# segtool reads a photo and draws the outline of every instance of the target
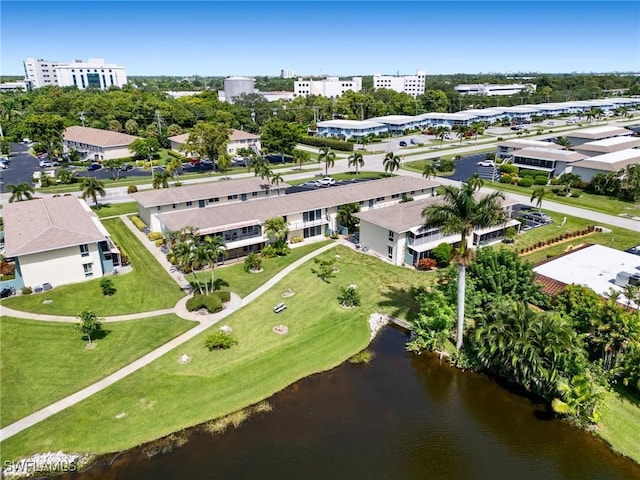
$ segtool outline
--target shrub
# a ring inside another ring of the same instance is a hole
[[[249,271],[254,270],[254,271],[262,269],[262,264],[263,262],[262,257],[252,252],[245,258],[244,263],[244,271],[248,273]]]
[[[353,151],[354,145],[355,144],[344,141],[335,139],[307,136],[302,136],[300,143],[312,146],[321,147],[327,146],[334,150],[345,151]]]
[[[574,198],[578,198],[582,195],[582,191],[578,190],[575,190],[571,192],[571,197]]]
[[[32,294],[33,291],[31,287],[26,286],[21,289],[22,294],[25,295]]]
[[[266,246],[262,248],[261,253],[262,257],[265,258],[272,258],[278,255],[275,248],[273,245],[266,245]]]
[[[437,261],[433,258],[424,258],[419,260],[416,266],[417,270],[430,270],[437,267]]]
[[[151,232],[147,235],[149,240],[154,241],[161,239],[163,239],[163,234],[160,232]]]
[[[287,256],[291,251],[291,250],[285,243],[281,243],[283,244],[276,245],[274,249],[275,252],[277,256]]]
[[[130,218],[135,227],[140,231],[143,231],[146,227],[145,223],[138,217],[138,216],[134,215],[130,217]]]
[[[230,291],[224,290],[218,290],[214,292],[217,297],[223,302],[229,302],[231,297],[231,295]]]
[[[168,155],[174,158],[176,158],[182,160],[186,160],[186,157],[175,151],[171,150],[168,150],[166,151],[167,155]]]
[[[237,344],[238,342],[232,334],[220,331],[216,331],[208,335],[205,339],[204,344],[206,348],[210,351],[224,349],[228,349]]]
[[[122,266],[126,266],[130,265],[130,260],[128,256],[124,253],[123,254],[121,250],[120,258],[120,262]]]
[[[198,294],[187,300],[186,306],[188,311],[192,311],[199,310],[204,308],[210,313],[214,313],[220,311],[222,308],[222,302],[219,297],[215,294],[206,295]]]
[[[127,189],[127,194],[137,193],[138,189],[136,185],[129,185]]]
[[[544,176],[536,176],[534,179],[534,184],[537,185],[547,185],[548,181],[548,177]]]
[[[294,237],[289,241],[293,244],[300,243],[304,241],[304,238],[299,236],[295,236],[297,237]]]
[[[450,244],[446,243],[442,243],[438,245],[438,246],[431,250],[431,255],[436,261],[438,267],[444,267],[449,265],[451,261],[453,248]]]
[[[333,232],[332,234],[331,232],[330,238],[334,240],[340,239],[339,238],[339,234],[337,232]]]
[[[534,182],[533,178],[529,177],[523,177],[517,181],[517,184],[520,186],[527,187],[531,187],[532,186]]]
[[[513,178],[512,176],[507,174],[503,174],[500,178],[500,182],[502,183],[509,184],[511,183]]]
[[[341,288],[341,294],[338,298],[340,305],[348,307],[352,307],[359,306],[361,301],[359,292],[355,286],[350,285],[350,286]]]
[[[499,169],[500,173],[504,173],[512,175],[517,174],[519,170],[517,166],[510,164],[500,164]]]
[[[154,242],[156,247],[160,247],[164,245],[165,241],[162,237],[161,239],[158,239]]]
[[[519,176],[525,177],[529,177],[534,178],[534,177],[539,175],[541,173],[538,171],[534,170],[520,169],[518,173],[519,173]]]
[[[374,355],[370,350],[365,349],[361,351],[349,358],[349,362],[353,364],[367,364],[373,359]]]
[[[116,289],[113,284],[112,280],[108,278],[104,278],[100,281],[100,285],[103,295],[106,296],[111,296],[115,294],[116,293]]]

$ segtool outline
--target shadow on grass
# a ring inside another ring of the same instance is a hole
[[[417,287],[403,288],[391,285],[381,288],[381,297],[377,304],[380,307],[384,307],[393,316],[406,319],[413,322],[418,312],[418,305],[415,298],[419,291]]]

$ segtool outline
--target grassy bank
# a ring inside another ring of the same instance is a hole
[[[598,430],[595,432],[611,445],[612,449],[622,454],[631,458],[638,463],[640,463],[640,400],[621,388],[617,393],[608,393],[604,402],[604,406],[601,410],[601,417]]]
[[[104,324],[105,336],[96,340],[96,348],[89,350],[85,348],[86,342],[70,323],[54,323],[3,317],[0,323],[0,402],[2,406],[0,413],[0,425],[3,427],[17,420],[85,387],[124,366],[194,326],[194,322],[181,319],[174,315],[166,315],[151,318]]]
[[[133,267],[132,272],[110,276],[116,291],[113,296],[103,296],[100,286],[100,278],[78,284],[59,286],[45,293],[19,296],[3,300],[3,304],[10,308],[36,313],[59,315],[77,315],[84,307],[89,307],[99,316],[128,314],[170,308],[184,295],[179,287],[120,219],[116,218],[102,221],[118,246],[129,258]],[[45,304],[43,300],[50,300],[53,302]]]
[[[336,258],[339,271],[329,283],[324,282],[310,271],[317,265],[310,261],[293,272],[266,294],[226,319],[239,343],[229,350],[209,352],[203,345],[207,331],[148,366],[92,397],[3,442],[2,460],[15,459],[42,451],[86,451],[101,453],[122,450],[181,429],[227,414],[266,398],[305,376],[333,368],[369,344],[368,315],[377,310],[408,318],[415,314],[410,287],[432,281],[433,275],[392,266],[343,247],[336,247],[322,257]],[[355,309],[343,309],[337,303],[340,287],[357,283],[363,304]],[[291,287],[296,294],[286,300],[288,308],[276,316],[271,307],[283,300],[281,293]],[[288,325],[289,333],[280,337],[271,330],[276,323]],[[188,354],[192,360],[187,364],[179,364],[178,356]],[[121,412],[127,415],[116,420]]]

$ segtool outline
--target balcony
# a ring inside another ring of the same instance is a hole
[[[324,219],[323,218],[319,219],[306,221],[298,221],[289,223],[289,227],[290,231],[299,230],[306,228],[329,224],[329,219]]]

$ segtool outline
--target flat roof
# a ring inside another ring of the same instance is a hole
[[[100,222],[84,201],[72,196],[62,196],[37,199],[6,204],[3,209],[5,229],[5,245],[7,258],[47,251],[105,240],[105,232],[96,225]]]
[[[416,116],[404,115],[389,115],[385,116],[374,117],[367,120],[370,121],[389,124],[393,124],[395,125],[416,122],[417,118]]]
[[[627,136],[622,136],[612,137],[595,141],[584,143],[571,148],[579,151],[582,150],[593,152],[610,153],[628,149],[640,147],[640,138]]]
[[[469,120],[477,117],[476,115],[464,113],[465,112],[447,113],[439,113],[436,112],[432,113],[427,113],[422,115],[423,118],[428,119],[435,119],[456,120]]]
[[[568,285],[574,284],[587,286],[603,297],[611,288],[622,293],[622,288],[614,284],[617,273],[623,272],[634,273],[640,273],[640,256],[624,252],[600,245],[591,245],[543,263],[535,267],[532,271]],[[626,298],[622,297],[624,299],[620,303],[627,304]]]
[[[546,146],[548,147],[529,147],[512,152],[514,157],[519,157],[568,162],[575,162],[587,158],[586,156],[574,151],[556,149]]]
[[[81,126],[70,126],[65,129],[63,136],[63,140],[103,147],[127,146],[140,137],[113,131]]]
[[[426,206],[437,204],[442,202],[442,196],[435,196],[429,198],[402,203],[386,207],[374,209],[356,213],[353,215],[364,221],[398,233],[403,233],[407,231],[412,230],[423,225],[425,221],[422,212]],[[505,196],[505,199],[501,202],[503,207],[519,203],[515,199]],[[479,193],[478,196],[483,196]]]
[[[235,180],[221,180],[216,181],[182,186],[165,189],[155,189],[136,192],[130,195],[143,207],[147,208],[158,206],[181,203],[185,202],[231,195],[239,195],[245,193],[250,193],[267,189],[267,180],[262,179],[254,176]],[[291,186],[282,182],[278,185],[271,185],[271,191],[277,192]]]
[[[625,128],[613,126],[608,126],[601,126],[572,131],[565,133],[566,138],[581,138],[597,140],[604,139],[610,137],[625,135],[632,135],[634,132]]]
[[[522,149],[530,147],[535,147],[551,149],[562,150],[563,148],[562,146],[552,142],[543,141],[539,140],[521,139],[514,139],[498,143],[498,147],[505,147],[518,148]]]
[[[322,121],[317,123],[317,127],[333,128],[358,129],[368,129],[373,128],[386,127],[386,125],[382,123],[371,121],[347,120],[329,120],[327,121]]]
[[[258,199],[253,201],[231,203],[158,214],[160,220],[169,231],[176,231],[186,226],[192,226],[201,230],[243,222],[256,220],[262,222],[273,217],[336,206],[370,199],[382,196],[387,196],[437,187],[441,183],[431,180],[415,177],[398,176],[341,186],[334,186],[311,191]]]

